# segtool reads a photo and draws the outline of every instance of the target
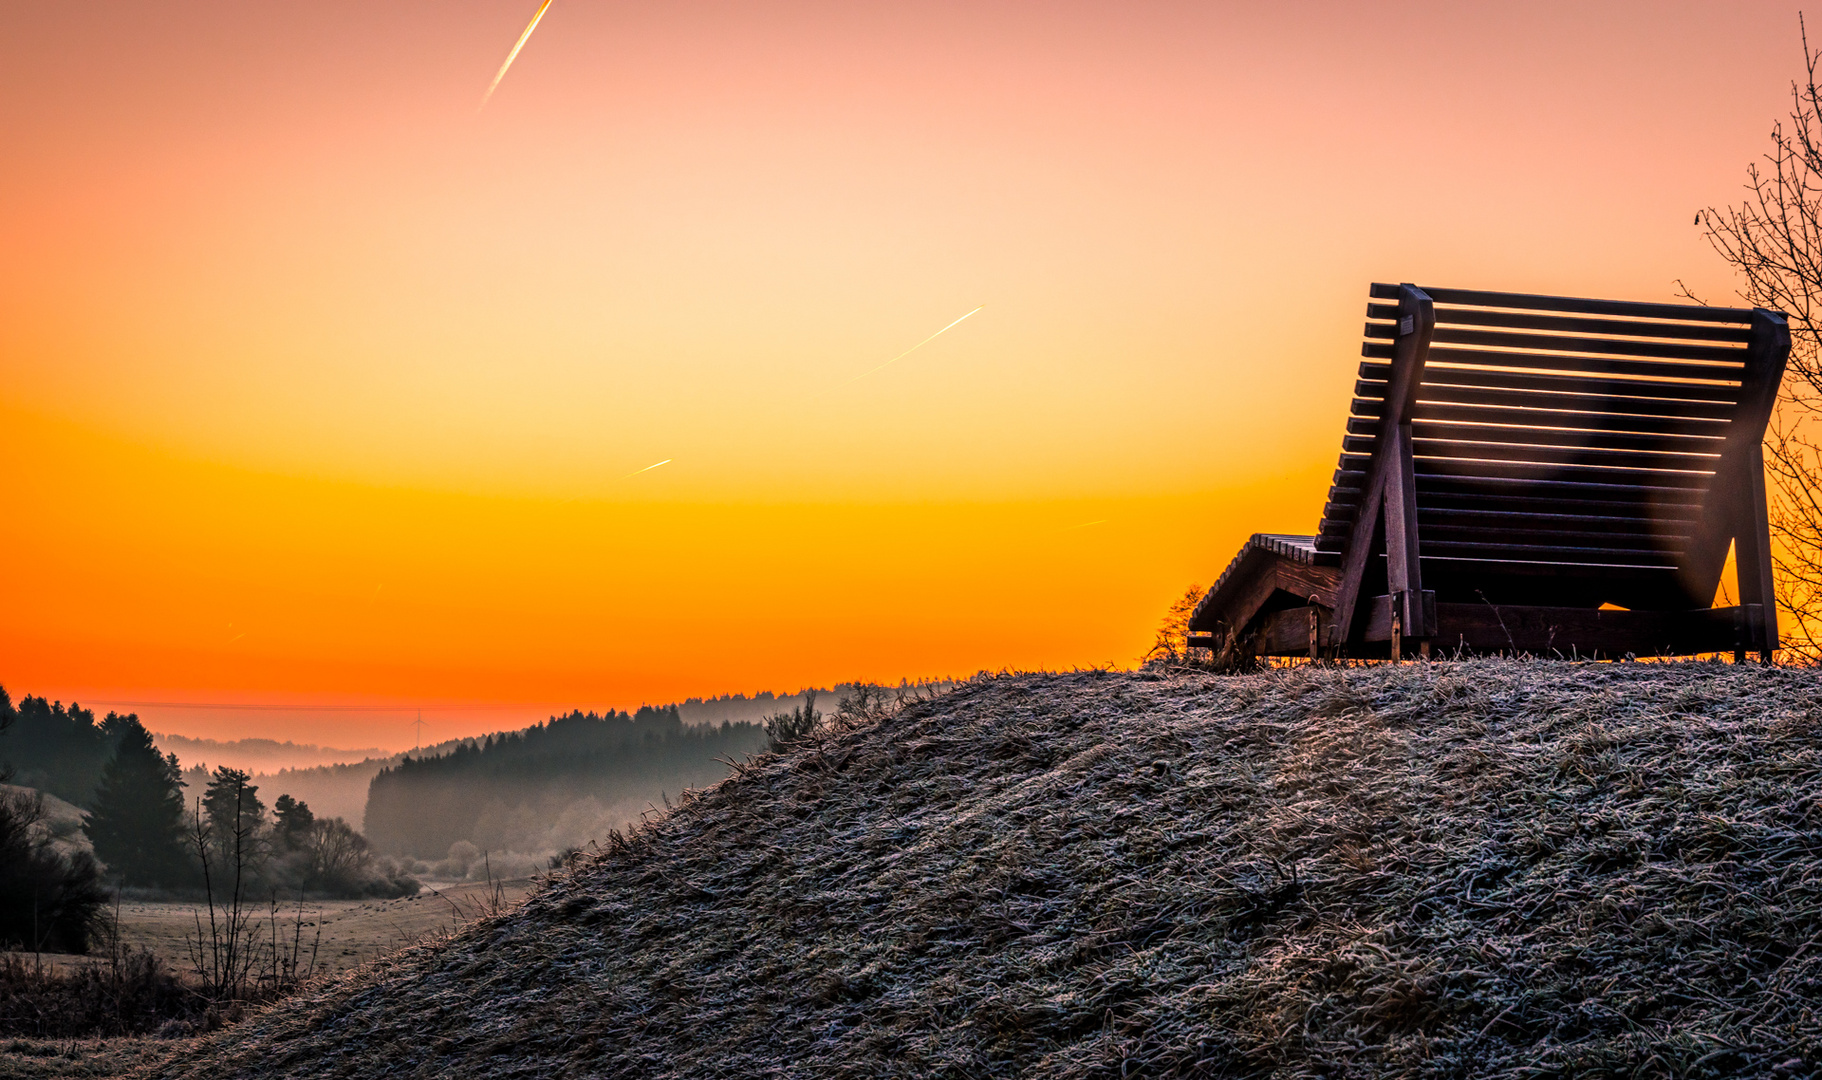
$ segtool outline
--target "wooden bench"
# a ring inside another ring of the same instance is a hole
[[[1254,535],[1191,616],[1191,644],[1234,656],[1398,656],[1463,651],[1594,658],[1755,651],[1768,662],[1778,643],[1761,445],[1790,347],[1786,318],[1779,312],[1375,284],[1371,288],[1365,346],[1338,469],[1315,536]],[[1738,575],[1732,605],[1713,606],[1731,545]]]

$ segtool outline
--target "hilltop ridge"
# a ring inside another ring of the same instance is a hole
[[[749,765],[553,878],[520,908],[396,955],[187,1048],[144,1074],[163,1077],[452,1075],[475,1076],[1284,1076],[1817,1075],[1822,1059],[1822,679],[1813,671],[1701,663],[1612,665],[1477,661],[1360,668],[1299,668],[1236,678],[1160,671],[990,676]]]

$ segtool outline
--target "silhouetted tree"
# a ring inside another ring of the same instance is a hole
[[[73,704],[69,707],[27,694],[14,709],[9,697],[0,715],[10,720],[11,733],[7,747],[7,763],[13,773],[13,782],[32,787],[82,807],[88,807],[102,771],[112,754],[117,730],[107,727],[116,717],[97,725],[92,712]]]
[[[1205,592],[1198,584],[1191,584],[1184,593],[1173,601],[1157,629],[1153,646],[1141,660],[1147,663],[1156,662],[1168,664],[1207,664],[1212,656],[1213,651],[1189,646],[1189,622]]]
[[[288,794],[281,794],[274,804],[275,839],[279,848],[284,851],[300,850],[306,846],[316,821],[313,813],[306,803],[295,799]]]
[[[122,883],[159,886],[187,884],[192,874],[184,843],[184,805],[176,757],[159,755],[150,735],[135,717],[108,717],[118,736],[114,755],[103,770],[91,810],[85,817],[85,829],[98,856]]]
[[[100,928],[100,913],[106,898],[95,859],[87,853],[58,851],[50,830],[44,827],[45,813],[43,793],[22,789],[0,790],[0,942],[28,948],[86,952],[93,936]],[[6,734],[18,720],[5,688],[0,688],[0,735]],[[11,766],[0,765],[0,784],[11,778]]]
[[[102,928],[101,915],[107,896],[96,860],[85,851],[61,852],[43,824],[45,815],[42,793],[23,789],[0,790],[0,942],[16,948],[84,953]]]
[[[339,817],[313,823],[305,837],[310,859],[308,885],[313,888],[344,892],[357,889],[367,875],[372,862],[371,848],[368,840]]]
[[[1778,408],[1765,442],[1777,600],[1796,617],[1781,626],[1784,647],[1812,662],[1822,661],[1822,439],[1814,430],[1822,418],[1822,86],[1817,85],[1822,51],[1811,49],[1802,33],[1805,79],[1792,82],[1789,118],[1772,125],[1770,152],[1748,168],[1747,195],[1739,205],[1700,210],[1695,218],[1711,245],[1745,279],[1738,295],[1753,305],[1782,310],[1789,316],[1791,350]]]
[[[249,879],[257,877],[263,863],[265,807],[257,797],[257,786],[250,783],[248,772],[220,765],[215,771],[202,799],[201,810],[206,819],[218,862],[222,867],[232,866]]]

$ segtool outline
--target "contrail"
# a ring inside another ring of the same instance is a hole
[[[512,49],[489,86],[477,111],[485,105],[524,46],[553,0],[544,0]]]
[[[908,355],[984,308],[983,304],[965,314],[897,356],[879,365],[848,380],[840,385],[845,386],[877,372],[887,367]]]
[[[619,479],[625,479],[659,467],[669,463],[674,459],[665,459],[654,464],[627,474]]]

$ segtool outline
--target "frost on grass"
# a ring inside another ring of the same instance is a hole
[[[387,960],[199,1044],[152,1074],[163,1076],[1414,1076],[1813,1076],[1822,1060],[1822,679],[1812,672],[1706,664],[1596,665],[1486,661],[1353,669],[1298,669],[1248,676],[1082,673],[990,677],[767,757],[561,874],[518,909]]]

